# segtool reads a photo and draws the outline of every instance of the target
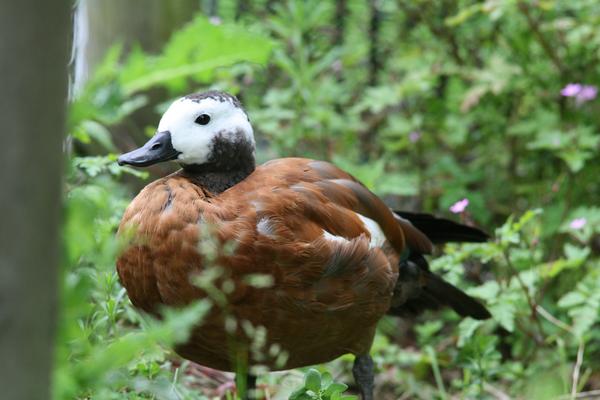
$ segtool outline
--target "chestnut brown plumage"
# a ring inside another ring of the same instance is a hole
[[[431,272],[423,255],[432,252],[432,243],[456,240],[481,241],[487,238],[480,230],[422,214],[394,213],[376,196],[351,176],[329,163],[299,158],[278,159],[254,168],[254,144],[250,124],[243,121],[241,105],[227,94],[211,92],[177,101],[164,116],[159,127],[160,144],[154,139],[141,149],[122,156],[118,162],[146,166],[154,160],[177,159],[184,169],[147,185],[130,204],[122,219],[120,230],[134,232],[116,263],[119,276],[133,304],[146,312],[158,315],[161,306],[183,306],[208,295],[192,279],[213,264],[222,268],[220,283],[230,280],[235,288],[227,294],[227,308],[214,307],[176,351],[185,358],[216,369],[234,371],[242,353],[249,365],[265,365],[272,370],[287,369],[326,362],[347,353],[357,354],[354,373],[364,399],[372,399],[372,362],[368,356],[378,320],[386,314],[406,315],[446,305],[462,315],[480,319],[489,317],[487,310],[478,302]],[[253,340],[242,326],[247,323],[267,329],[265,349],[276,343],[288,356],[284,359],[266,351],[259,356],[247,351]],[[255,273],[272,277],[272,286],[265,288],[252,286],[247,278]],[[217,258],[211,259],[200,250],[199,242],[206,238],[214,241]],[[239,323],[233,330],[225,330],[226,314]],[[202,130],[179,119],[197,120],[200,112]],[[188,131],[195,129],[204,137],[190,135]],[[214,121],[214,131],[206,130],[210,123]],[[223,158],[231,157],[231,163],[223,164]]]

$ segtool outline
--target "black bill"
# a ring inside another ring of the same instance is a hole
[[[157,132],[148,142],[141,147],[133,151],[120,155],[117,161],[119,165],[124,165],[126,164],[139,167],[143,167],[155,164],[161,162],[176,159],[180,153],[172,147],[171,136],[169,131]]]

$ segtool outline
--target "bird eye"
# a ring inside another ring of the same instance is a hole
[[[195,123],[199,124],[200,125],[207,125],[210,121],[210,116],[207,114],[202,114],[196,118]]]

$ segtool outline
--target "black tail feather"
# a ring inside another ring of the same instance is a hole
[[[403,305],[392,307],[388,312],[388,314],[404,317],[411,316],[415,316],[427,310],[437,310],[447,306],[451,308],[458,314],[463,317],[471,317],[478,320],[489,319],[491,315],[487,308],[477,300],[445,281],[435,274],[429,274],[430,278],[417,297],[409,299]]]
[[[400,307],[393,307],[388,310],[387,314],[403,318],[411,318],[416,316],[422,313],[426,310],[439,310],[443,306],[433,297],[429,296],[422,296],[417,299],[412,299],[408,301]]]
[[[392,307],[387,313],[398,316],[414,316],[426,310],[436,310],[446,306],[452,308],[455,312],[464,317],[470,317],[480,320],[490,318],[491,314],[478,300],[468,295],[429,270],[426,259],[421,255],[413,254],[408,260],[400,263],[398,280],[396,286]]]
[[[486,242],[490,237],[480,229],[462,224],[446,219],[436,217],[430,214],[422,213],[415,213],[403,211],[394,211],[398,216],[411,222],[416,228],[422,232],[434,243],[459,242]]]
[[[480,302],[444,280],[440,277],[434,274],[430,274],[429,278],[425,287],[425,291],[429,292],[434,297],[444,304],[449,306],[460,315],[464,317],[470,317],[481,320],[492,317],[487,309]]]

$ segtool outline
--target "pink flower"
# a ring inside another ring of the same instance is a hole
[[[409,140],[413,143],[415,143],[419,141],[421,137],[421,133],[418,131],[411,131],[409,135]]]
[[[569,225],[571,229],[578,230],[583,228],[587,223],[587,222],[586,218],[580,217],[582,218],[576,218],[571,221]]]
[[[581,103],[595,99],[597,95],[598,89],[594,86],[587,86],[587,85],[582,87],[582,88],[579,92],[576,97],[576,100],[580,103]]]
[[[597,87],[592,85],[583,85],[579,83],[570,83],[563,88],[560,92],[562,96],[569,97],[575,97],[577,104],[581,104],[588,101],[595,99],[597,97],[598,91]]]
[[[463,199],[458,201],[452,205],[449,209],[451,212],[456,214],[464,212],[464,211],[469,204],[469,200],[467,198],[463,198]]]
[[[581,90],[582,89],[582,85],[578,83],[571,83],[567,85],[560,92],[562,96],[569,97],[573,97],[577,95]]]

